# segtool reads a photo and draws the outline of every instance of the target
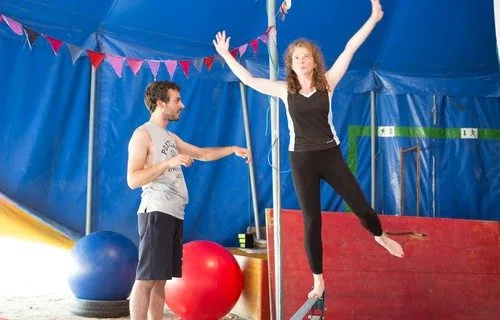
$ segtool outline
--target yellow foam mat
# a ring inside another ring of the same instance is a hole
[[[29,214],[11,204],[5,200],[0,198],[0,236],[4,236],[41,243],[68,249],[72,247],[74,243],[74,241],[48,225],[33,217]]]

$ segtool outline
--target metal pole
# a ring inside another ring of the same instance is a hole
[[[253,161],[248,164],[250,183],[253,209],[254,217],[254,221],[256,229],[256,236],[258,240],[262,239],[260,231],[259,215],[257,202],[256,187],[254,170],[253,165]],[[252,155],[251,138],[248,117],[248,108],[246,96],[246,89],[244,84],[241,82],[239,82],[242,106],[242,110],[247,148]]]
[[[400,150],[400,175],[399,179],[400,189],[400,210],[399,215],[402,216],[403,216],[403,184],[404,164],[404,150],[402,147]]]
[[[94,138],[94,131],[95,109],[96,87],[96,69],[91,66],[90,96],[89,109],[89,131],[88,154],[87,181],[86,213],[86,219],[85,234],[87,235],[91,233],[93,228],[93,218],[92,205],[93,197],[92,199],[93,189],[93,160]]]
[[[408,152],[416,151],[416,192],[416,213],[417,217],[419,216],[420,200],[420,178],[421,172],[420,158],[421,148],[419,142],[417,145],[412,147],[406,148],[401,148],[400,151],[400,210],[400,215],[403,215],[404,203],[403,199],[404,195],[403,187],[404,179],[404,154]]]
[[[274,219],[274,250],[275,272],[275,285],[276,319],[283,320],[282,307],[283,307],[282,286],[281,243],[281,215],[280,174],[280,163],[279,152],[280,148],[279,133],[279,118],[278,101],[276,97],[270,97],[271,119],[271,130],[272,162],[273,207]],[[268,43],[269,61],[269,76],[270,80],[277,80],[277,67],[278,63],[277,44],[271,36]],[[275,0],[267,0],[267,6],[268,26],[276,27],[276,22],[275,18],[276,6]]]
[[[420,197],[421,199],[420,192],[420,185],[421,165],[421,148],[419,143],[417,144],[416,159],[416,175],[417,173],[416,182],[416,216],[419,217],[420,212]]]
[[[371,139],[371,205],[375,210],[376,202],[376,171],[376,126],[375,103],[375,92],[371,90],[370,95],[370,105]]]
[[[435,161],[435,156],[433,151],[432,160],[432,209],[434,219],[436,216],[436,200],[435,196],[436,186],[436,182]],[[433,125],[436,126],[437,122],[437,112],[436,95],[433,95],[433,109],[432,107],[433,115]]]

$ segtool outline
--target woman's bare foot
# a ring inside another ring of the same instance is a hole
[[[321,298],[325,289],[323,274],[313,274],[314,281],[314,285],[313,290],[308,293],[308,298]]]
[[[405,255],[403,249],[400,244],[393,240],[389,238],[385,232],[380,236],[376,236],[374,237],[377,242],[385,248],[393,255],[401,258]]]

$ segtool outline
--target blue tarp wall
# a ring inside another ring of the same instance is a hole
[[[358,52],[334,96],[334,122],[341,139],[342,150],[369,199],[370,195],[370,91],[375,93],[377,126],[395,130],[393,136],[379,133],[376,149],[376,210],[388,214],[414,215],[416,211],[416,153],[406,153],[402,187],[400,180],[400,149],[421,145],[420,212],[421,216],[500,220],[500,78],[492,0],[399,1],[383,0],[384,18]],[[216,55],[210,41],[218,30],[225,29],[232,36],[231,47],[236,48],[257,38],[267,29],[266,0],[160,1],[116,0],[112,1],[54,1],[0,0],[0,14],[42,34],[30,50],[26,37],[14,34],[4,18],[0,27],[0,193],[26,210],[66,233],[77,237],[85,232],[85,217],[89,121],[90,61],[85,52],[73,65],[67,44],[108,54],[140,59],[193,61]],[[125,63],[120,79],[105,58],[97,70],[97,87],[92,208],[95,214],[93,229],[118,231],[137,241],[136,213],[141,191],[131,191],[126,184],[127,143],[134,129],[150,117],[143,103],[143,91],[154,76],[145,62],[136,76]],[[236,234],[253,224],[253,218],[248,168],[240,158],[229,157],[216,162],[198,162],[184,170],[191,199],[186,211],[185,240],[208,239],[227,245],[236,245]],[[190,68],[188,77],[178,65],[172,79],[180,84],[186,108],[180,121],[168,126],[184,140],[199,146],[245,145],[239,85],[228,69],[216,59],[211,70]],[[277,19],[279,61],[271,63],[282,73],[282,55],[287,44],[297,37],[308,37],[321,46],[327,65],[331,65],[349,38],[370,14],[369,0],[337,0],[333,1],[295,1],[284,21]],[[269,98],[248,88],[249,113],[260,222],[264,224],[264,209],[272,206],[270,151]],[[280,108],[282,208],[298,208],[289,170],[286,116]],[[268,63],[267,46],[261,40],[255,55],[250,46],[239,60],[255,75],[267,77]],[[322,189],[323,210],[345,211],[347,207],[326,184]],[[65,43],[56,57],[43,35],[54,37]],[[171,79],[162,63],[156,79]],[[401,186],[404,202],[402,213],[400,207]],[[477,138],[470,139],[468,131],[477,133]]]

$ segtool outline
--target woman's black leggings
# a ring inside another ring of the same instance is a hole
[[[339,194],[355,213],[363,226],[375,236],[380,236],[383,232],[378,216],[368,203],[359,185],[344,160],[339,145],[325,150],[299,152],[293,151],[289,153],[295,190],[303,213],[305,246],[310,268],[314,274],[323,274],[323,253],[321,233],[321,225],[320,179],[325,180]]]

